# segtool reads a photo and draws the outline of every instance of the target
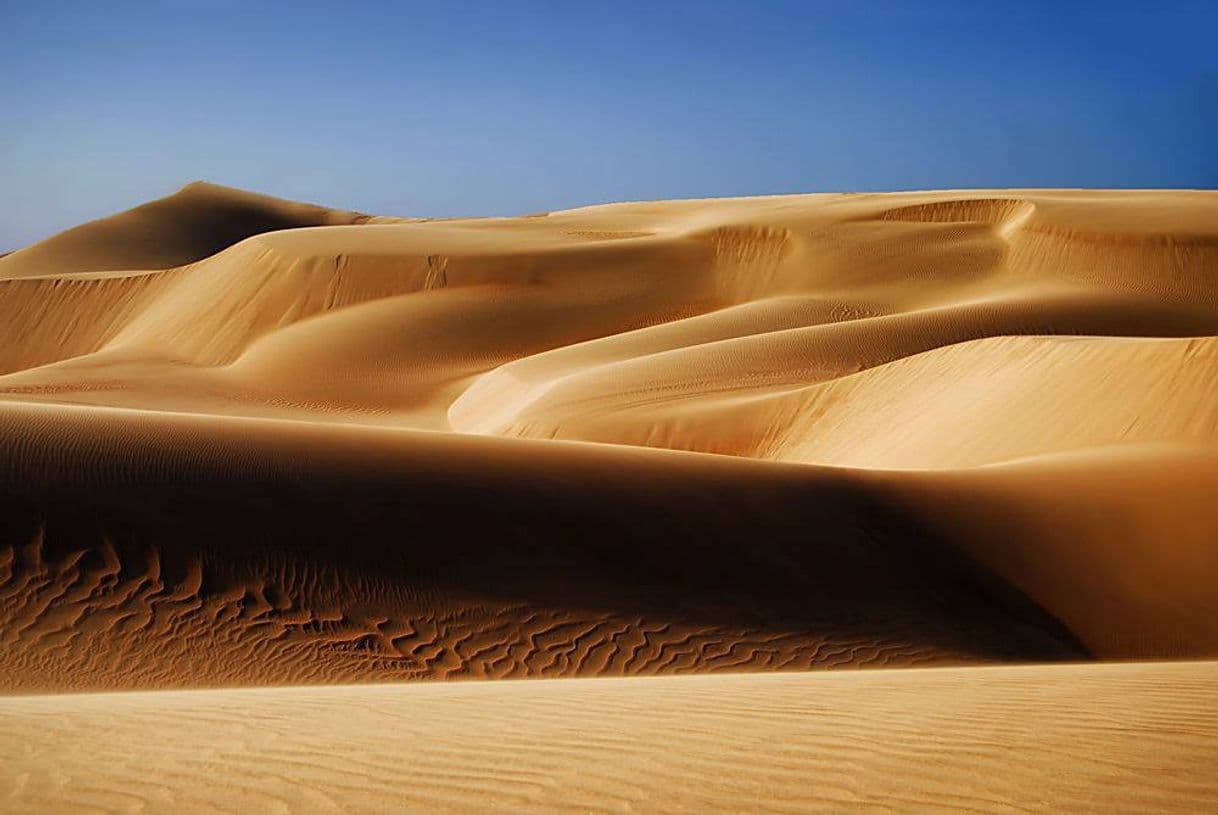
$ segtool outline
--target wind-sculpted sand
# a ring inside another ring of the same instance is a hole
[[[104,809],[247,807],[260,795],[303,811],[387,806],[474,807],[500,792],[514,806],[688,808],[718,803],[797,809],[903,801],[915,809],[1092,808],[1135,802],[1192,809],[1215,792],[1186,774],[1213,761],[1212,664],[885,671],[872,678],[778,677],[639,678],[646,675],[1218,657],[1218,192],[1028,190],[826,195],[616,204],[515,218],[435,220],[365,216],[195,183],[168,197],[0,257],[0,685],[5,750],[32,732],[20,766],[7,761],[0,804],[23,812],[61,800]],[[64,757],[65,743],[113,728],[115,751],[194,721],[222,742],[236,711],[266,728],[206,754],[234,775],[305,752],[318,784],[290,794],[279,770],[212,795],[185,775],[141,790],[114,756],[90,779]],[[614,737],[583,753],[563,728],[579,706],[599,733],[647,732],[640,710],[682,721],[677,748],[657,763],[657,741],[622,754]],[[917,768],[916,751],[948,750],[947,768],[989,767],[1003,748],[1030,762],[1012,775],[1044,793],[948,781]],[[446,732],[427,717],[453,722],[451,748],[417,749],[423,781],[376,769],[402,753],[398,735]],[[289,690],[279,686],[605,675],[621,681]],[[316,744],[334,720],[353,728],[376,708],[396,723],[385,736],[351,729],[331,755]],[[1107,770],[1134,780],[1158,767],[1175,779],[1124,796],[1094,780]],[[1044,788],[1034,744],[1079,772]],[[528,760],[502,775],[499,751],[520,728]],[[971,699],[980,718],[944,721],[938,698]],[[360,796],[341,778],[351,750],[367,756]],[[1186,731],[1154,760],[1131,740],[1166,745],[1165,721]],[[645,763],[652,775],[632,793],[623,774]],[[485,733],[479,704],[506,707]],[[41,716],[59,708],[63,724],[35,734]],[[1120,715],[1081,707],[1097,693]],[[723,753],[713,756],[706,733],[723,734]],[[882,791],[907,779],[909,798]]]
[[[1207,812],[1218,795],[1218,664],[1087,665],[788,674],[254,689],[0,698],[0,805],[25,813],[92,812],[277,812],[341,813],[510,811],[517,812],[1092,812],[1096,813]]]

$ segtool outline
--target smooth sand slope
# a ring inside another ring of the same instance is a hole
[[[425,754],[419,783],[385,774],[384,792],[466,807],[498,790],[525,806],[705,803],[691,779],[711,779],[716,802],[769,790],[769,805],[863,803],[919,773],[908,804],[986,809],[1060,802],[1070,809],[1134,802],[1189,807],[1213,791],[1187,774],[1206,762],[1211,665],[1160,665],[877,673],[878,678],[698,677],[687,686],[641,675],[1218,657],[1218,192],[1023,190],[821,195],[616,204],[516,218],[441,220],[370,217],[195,183],[173,195],[0,258],[0,693],[139,691],[129,696],[0,697],[19,730],[61,704],[65,729],[45,735],[44,769],[11,772],[15,801],[47,804],[77,785],[56,740],[114,725],[118,750],[196,713],[203,730],[263,711],[268,734],[307,721],[300,733],[209,746],[235,777],[242,752],[283,745],[329,780],[295,792],[298,809],[375,803],[376,763],[351,778],[370,797],[349,799],[317,736],[386,708],[391,733],[351,732],[349,748],[391,757],[398,728],[444,739],[406,714],[457,722],[454,741]],[[632,795],[613,756],[602,778],[565,728],[578,707],[607,733],[647,732],[640,711],[690,722],[668,757],[641,743],[635,759],[670,774]],[[996,788],[943,780],[924,755],[992,757],[1005,749],[1029,763]],[[526,776],[500,775],[494,731],[477,735],[479,704],[505,708],[493,726],[532,732]],[[194,795],[285,796],[281,775],[256,770],[248,788],[194,791],[189,776],[134,796],[167,808]],[[275,686],[600,675],[627,677],[610,683],[489,683],[484,686],[287,690]],[[747,754],[772,724],[766,694],[790,694],[791,732]],[[1169,777],[1123,797],[1096,778],[1134,778],[1159,766]],[[812,752],[822,737],[842,747],[865,783]],[[938,700],[973,698],[983,713],[947,721]],[[127,771],[109,758],[95,780],[118,795]],[[263,687],[262,691],[157,695],[155,689]],[[816,785],[769,774],[803,766]],[[1055,756],[1073,769],[1044,785]],[[737,745],[711,758],[710,733]],[[1163,747],[1163,722],[1187,735]],[[1110,707],[1078,709],[1098,694]]]
[[[458,812],[706,812],[1207,812],[1218,795],[1218,663],[1185,663],[886,671],[860,673],[648,678],[141,693],[0,699],[0,806],[15,812],[313,812],[317,813]]]

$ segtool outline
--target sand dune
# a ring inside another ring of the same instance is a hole
[[[0,687],[22,691],[456,677],[560,676],[1080,658],[1086,652],[1063,626],[903,516],[895,502],[849,473],[664,452],[458,437],[406,431],[65,407],[0,405],[0,429],[17,444],[23,464],[3,471],[5,539],[15,542],[0,562],[0,612],[5,616]]]
[[[285,200],[203,182],[193,182],[170,196],[68,230],[32,246],[0,257],[0,279],[109,271],[163,269],[200,260],[253,235],[276,230],[332,224],[349,224],[367,221],[368,216]]]
[[[524,806],[692,808],[709,801],[796,809],[894,801],[931,809],[1192,807],[1215,792],[1191,774],[1212,761],[1209,703],[1212,665],[1047,666],[822,678],[790,673],[813,669],[1218,657],[1218,192],[1023,190],[817,195],[615,204],[515,218],[438,220],[371,217],[196,183],[173,195],[0,258],[0,690],[11,694],[127,690],[131,696],[0,697],[4,750],[58,709],[64,722],[4,765],[7,802],[23,811],[70,800],[104,809],[251,806],[374,809],[392,801],[465,809],[498,792]],[[64,756],[65,745],[104,729],[132,757],[188,720],[213,738],[196,767],[306,759],[294,769],[221,790],[192,786],[193,768],[164,786],[142,786],[114,755],[94,778]],[[622,681],[290,690],[277,686],[605,675]],[[385,770],[408,736],[427,746],[431,720],[452,722],[452,741],[415,752],[419,783]],[[1003,750],[1026,763],[989,788],[950,779],[989,767]],[[335,731],[370,763],[350,777],[319,744]],[[606,740],[580,749],[570,723],[577,708]],[[1100,781],[1158,770],[1172,780],[1123,790]],[[784,677],[637,678],[645,675],[785,671]],[[236,718],[259,720],[264,730],[223,747]],[[675,751],[657,740],[667,716],[677,723]],[[947,763],[938,776],[915,757],[931,749]],[[633,792],[620,779],[630,768],[652,770]],[[152,689],[245,687],[265,690],[152,693]],[[505,766],[501,748],[515,744],[529,761]],[[658,734],[622,753],[628,732]],[[731,740],[716,757],[707,733]],[[298,771],[318,781],[288,788]]]
[[[668,811],[1203,812],[1218,796],[1214,765],[1218,760],[1218,664],[1185,663],[890,671],[842,674],[614,679],[114,694],[0,699],[0,801],[20,812],[236,811],[367,812],[402,811]]]

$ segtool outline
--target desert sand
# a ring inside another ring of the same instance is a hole
[[[12,811],[427,812],[816,811],[1116,812],[1209,811],[1217,794],[1218,662],[814,673],[188,691],[8,698],[0,700],[4,738],[0,782]]]
[[[470,809],[839,809],[1197,811],[1216,801],[1218,636],[1218,193],[1198,191],[1001,190],[812,195],[613,204],[512,218],[434,220],[363,215],[195,182],[172,195],[0,257],[0,809],[171,811]]]

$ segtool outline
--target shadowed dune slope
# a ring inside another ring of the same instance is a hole
[[[1006,578],[1065,623],[1097,657],[1144,658],[1218,654],[1218,464],[1218,453],[1189,445],[1145,446],[1114,446],[1084,453],[1043,456],[977,470],[943,471],[914,478],[894,473],[885,478],[900,495],[898,503],[975,559]]]
[[[20,812],[275,811],[366,813],[395,811],[464,812],[493,808],[534,812],[686,811],[850,812],[854,811],[1180,813],[1208,811],[1218,794],[1218,665],[1211,663],[944,669],[811,675],[723,676],[137,693],[0,699],[0,800]]]
[[[301,227],[356,223],[367,218],[359,214],[303,204],[203,182],[190,183],[172,195],[99,220],[80,225],[24,249],[0,257],[0,279],[35,276],[50,276],[99,271],[163,269],[200,260],[257,233]]]
[[[0,687],[12,691],[385,680],[389,679],[637,674],[1079,658],[1087,652],[1054,618],[903,514],[896,503],[849,473],[667,452],[470,438],[389,430],[76,408],[0,406],[0,427],[20,455],[1,469],[0,570]]]
[[[0,258],[0,687],[13,691],[375,681],[379,679],[665,673],[901,664],[1218,655],[1218,571],[1212,545],[1218,525],[1218,192],[1011,190],[816,195],[614,204],[518,218],[423,221],[358,216],[197,184],[181,193]]]

